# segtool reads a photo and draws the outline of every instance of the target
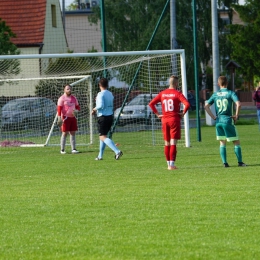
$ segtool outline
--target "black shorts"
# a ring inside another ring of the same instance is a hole
[[[113,115],[109,115],[111,116],[102,116],[98,117],[98,128],[99,136],[106,135],[107,135],[110,130],[111,127],[113,123]]]

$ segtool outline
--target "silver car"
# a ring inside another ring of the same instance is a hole
[[[32,128],[39,128],[37,127],[45,128],[50,127],[53,121],[56,114],[56,107],[55,103],[51,100],[47,98],[39,97],[30,97],[26,98],[20,98],[12,100],[5,104],[2,108],[2,114],[1,127],[2,131],[7,130],[25,129]]]
[[[129,123],[143,123],[150,124],[151,122],[153,112],[152,111],[148,105],[149,103],[157,94],[151,94],[147,93],[149,94],[141,94],[137,96],[128,103],[125,106],[121,112],[118,123],[120,124],[118,125],[123,125]],[[119,115],[121,108],[119,108],[115,110],[114,115],[115,120]],[[160,114],[161,112],[161,106],[162,105],[158,104],[158,110]],[[154,119],[157,119],[156,115]]]

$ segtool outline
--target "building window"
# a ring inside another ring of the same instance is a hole
[[[51,5],[51,9],[52,21],[52,27],[57,27],[57,23],[56,10],[56,5]]]

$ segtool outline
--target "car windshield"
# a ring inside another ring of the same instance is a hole
[[[136,97],[127,104],[130,105],[148,105],[148,103],[149,103],[151,99],[150,100],[150,95],[141,95],[143,96],[138,96]]]
[[[19,111],[23,110],[21,111],[29,110],[32,105],[33,102],[31,101],[26,100],[22,100],[16,101],[18,100],[15,100],[8,102],[3,108],[2,110],[9,111],[14,111],[21,110]]]

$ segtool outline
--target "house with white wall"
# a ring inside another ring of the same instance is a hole
[[[90,23],[88,18],[93,14],[91,8],[87,9],[82,9],[69,11],[65,11],[65,30],[67,38],[68,44],[70,50],[76,53],[85,53],[90,51],[94,49],[101,53],[102,49],[102,35],[100,21],[96,24]]]
[[[30,0],[14,2],[7,0],[1,0],[0,5],[0,16],[16,35],[16,38],[11,39],[13,43],[17,46],[22,54],[38,54],[61,53],[66,53],[69,49],[63,25],[62,18],[61,9],[59,0]],[[44,69],[48,66],[48,61],[44,63],[40,59],[26,60],[22,59],[20,65],[21,71],[19,75],[16,75],[16,78],[34,78],[39,77],[44,73]],[[21,82],[19,86],[13,84],[13,86],[6,84],[0,86],[0,96],[21,95],[34,95],[35,87],[27,83],[21,89]],[[19,91],[16,90],[19,87]]]

